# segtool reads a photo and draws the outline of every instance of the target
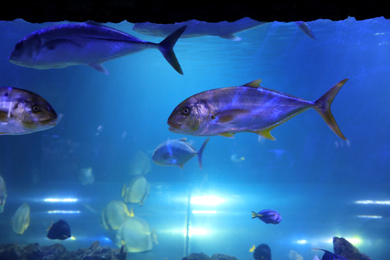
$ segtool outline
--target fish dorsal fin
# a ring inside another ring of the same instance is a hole
[[[246,84],[242,85],[244,86],[257,88],[260,87],[260,83],[263,81],[260,79],[256,79],[258,80],[255,80]]]

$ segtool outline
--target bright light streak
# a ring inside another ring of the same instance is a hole
[[[44,202],[55,203],[74,203],[78,201],[78,199],[76,198],[46,198],[45,197]]]
[[[215,210],[193,210],[192,213],[195,214],[215,214],[218,212]]]
[[[190,203],[194,205],[215,206],[225,202],[225,199],[215,196],[209,196],[205,195],[203,196],[195,196],[191,198]]]
[[[307,242],[307,240],[303,240],[305,239],[301,240],[298,240],[297,243],[300,244],[306,244]]]
[[[385,199],[385,201],[375,200],[360,200],[355,202],[356,204],[371,205],[390,205],[390,201],[386,201]]]
[[[382,219],[383,217],[384,216],[374,215],[359,215],[356,217],[360,218],[375,219]]]
[[[210,232],[206,229],[202,228],[192,228],[190,227],[188,236],[190,237],[194,235],[202,236],[203,235],[208,235],[209,233]],[[183,231],[183,235],[186,236],[187,234],[185,228]]]
[[[80,214],[80,211],[78,210],[50,210],[46,213],[51,214]]]

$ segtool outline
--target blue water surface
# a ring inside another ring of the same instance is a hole
[[[181,259],[184,255],[196,252],[229,254],[244,260],[254,258],[248,250],[254,245],[269,244],[274,259],[313,259],[314,254],[323,255],[311,248],[321,248],[333,251],[332,236],[344,237],[373,259],[387,259],[390,252],[390,148],[389,88],[390,84],[390,22],[382,17],[360,21],[350,18],[341,21],[319,20],[307,22],[317,39],[308,38],[294,23],[271,22],[237,34],[242,41],[231,41],[213,36],[179,39],[174,49],[184,73],[180,75],[166,62],[158,50],[151,49],[106,62],[110,74],[106,75],[86,66],[75,66],[62,69],[38,70],[16,66],[7,61],[7,57],[18,41],[31,32],[57,23],[32,24],[21,20],[0,22],[2,37],[0,48],[1,85],[28,89],[44,97],[62,117],[57,126],[49,130],[27,135],[0,137],[0,173],[7,184],[8,196],[4,213],[0,214],[1,243],[37,243],[47,245],[59,242],[46,239],[46,230],[51,223],[63,218],[70,224],[75,240],[60,241],[70,250],[88,246],[94,241],[116,248],[114,231],[105,230],[100,224],[101,211],[110,200],[121,199],[121,186],[131,180],[135,154],[142,152],[150,159],[154,149],[165,140],[185,137],[198,150],[206,138],[174,134],[168,130],[167,119],[176,105],[193,94],[215,88],[243,85],[256,79],[262,79],[262,86],[312,101],[317,99],[336,83],[345,78],[349,79],[334,100],[331,110],[347,141],[342,140],[330,130],[315,110],[308,110],[273,130],[276,141],[266,140],[253,133],[241,133],[232,138],[213,136],[203,152],[203,170],[199,169],[196,157],[180,168],[155,165],[150,160],[151,168],[145,176],[150,183],[150,195],[143,206],[133,205],[135,214],[148,221],[157,234],[159,242],[150,252],[138,255],[136,259]],[[30,203],[32,223],[22,236],[17,235],[11,230],[10,220],[17,208],[24,202]],[[251,211],[257,212],[264,209],[275,209],[284,217],[279,225],[266,224],[257,219],[251,219]],[[163,39],[135,33],[130,22],[105,24],[145,40],[158,43]],[[93,184],[83,185],[79,179],[80,169],[91,167],[95,178]],[[75,198],[73,202],[44,202],[44,198]],[[207,203],[197,201],[193,198],[206,198]]]

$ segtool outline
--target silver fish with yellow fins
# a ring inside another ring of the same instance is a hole
[[[181,27],[168,36],[159,43],[155,43],[144,41],[124,32],[92,22],[75,23],[55,25],[33,32],[26,36],[16,44],[8,59],[12,63],[19,66],[37,69],[46,69],[63,68],[74,65],[87,65],[103,73],[108,74],[107,70],[102,64],[107,61],[123,56],[138,52],[150,48],[154,48],[159,50],[168,62],[178,73],[183,74],[182,70],[173,50],[175,43],[184,31],[186,26]]]
[[[260,85],[261,80],[256,80],[242,86],[222,88],[205,91],[194,95],[181,102],[173,111],[168,119],[169,130],[175,133],[185,134],[199,136],[209,136],[218,135],[230,137],[239,132],[252,132],[271,140],[275,140],[270,131],[276,127],[284,123],[295,116],[311,108],[315,109],[322,117],[330,128],[341,138],[346,140],[339,128],[331,112],[330,107],[336,95],[348,79],[343,79],[332,87],[322,96],[314,102],[304,100],[300,98],[273,90],[261,87]]]
[[[48,129],[54,127],[57,121],[57,115],[55,111],[49,103],[39,95],[27,90],[9,87],[0,87],[0,135],[16,135],[27,134]]]

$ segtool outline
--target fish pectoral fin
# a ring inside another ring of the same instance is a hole
[[[231,110],[226,110],[215,114],[215,115],[212,116],[212,118],[216,118],[218,123],[227,123],[232,121],[239,116],[242,115],[250,113],[250,111],[249,110],[241,109],[229,109]]]
[[[227,132],[219,134],[221,136],[230,138],[234,138],[234,133],[230,132]]]
[[[63,45],[68,45],[70,44],[75,46],[80,47],[82,48],[83,46],[71,40],[67,39],[54,39],[56,40],[52,40],[47,42],[42,46],[50,50],[55,50],[58,46]]]
[[[8,122],[9,118],[9,114],[8,111],[0,111],[0,121],[3,122]]]
[[[90,63],[92,64],[87,64],[94,69],[107,75],[109,74],[109,72],[102,64],[94,63]]]
[[[274,127],[271,127],[267,128],[253,132],[267,139],[274,141],[276,140],[276,138],[272,136],[270,132]]]

